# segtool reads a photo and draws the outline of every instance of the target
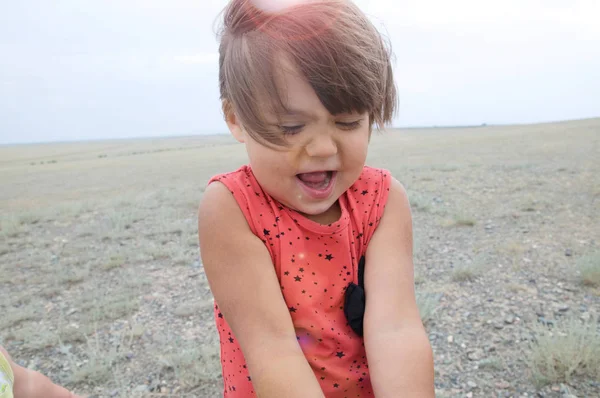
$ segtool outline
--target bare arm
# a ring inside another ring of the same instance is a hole
[[[298,343],[289,311],[281,293],[280,286],[268,251],[261,240],[253,234],[236,202],[227,188],[220,183],[212,183],[206,190],[199,211],[199,236],[202,259],[211,289],[222,313],[238,339],[248,366],[254,388],[259,397],[324,397],[319,384]]]
[[[366,306],[364,322],[364,339],[375,395],[379,398],[406,396],[434,398],[434,371],[432,350],[420,317],[415,297],[412,252],[412,223],[408,199],[405,191],[399,182],[392,180],[388,201],[381,221],[371,240],[367,250],[365,272]]]
[[[13,371],[14,379],[13,393],[15,398],[79,398],[64,388],[55,384],[47,377],[38,372],[22,367],[15,363],[5,349],[0,346],[0,350],[6,358]]]

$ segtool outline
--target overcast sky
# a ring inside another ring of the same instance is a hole
[[[95,139],[122,137],[204,134],[227,132],[221,117],[217,83],[218,49],[213,23],[227,0],[22,0],[3,1],[0,7],[0,143]],[[528,123],[600,116],[600,0],[356,0],[358,4],[390,38],[396,58],[395,68],[401,108],[394,126],[417,126]]]

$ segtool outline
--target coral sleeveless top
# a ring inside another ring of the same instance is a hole
[[[270,254],[283,294],[291,315],[299,344],[326,397],[374,397],[363,339],[357,335],[348,324],[343,309],[345,291],[350,282],[357,283],[357,267],[382,216],[388,196],[391,178],[390,173],[385,170],[365,166],[360,177],[339,199],[341,216],[338,221],[328,225],[319,224],[280,204],[261,189],[249,166],[244,166],[236,171],[212,177],[209,184],[217,180],[229,188],[243,213],[253,233],[263,241]],[[256,397],[239,343],[215,302],[215,319],[220,337],[222,370],[224,385],[224,397]]]

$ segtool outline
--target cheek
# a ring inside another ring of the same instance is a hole
[[[366,159],[369,142],[369,134],[368,130],[362,131],[348,139],[346,143],[346,150],[352,160],[358,162],[364,162]]]
[[[291,153],[283,151],[277,151],[263,146],[257,143],[247,145],[247,151],[249,159],[254,168],[259,168],[262,172],[285,173],[292,167],[293,169],[294,157]]]

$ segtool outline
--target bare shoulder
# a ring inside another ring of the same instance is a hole
[[[198,211],[199,221],[203,221],[207,222],[214,221],[220,221],[219,219],[223,217],[227,218],[230,216],[235,219],[242,216],[241,212],[229,189],[222,182],[212,182],[206,189],[200,202]],[[231,210],[239,210],[236,212],[231,213]]]
[[[390,191],[388,196],[388,200],[386,206],[386,212],[389,205],[390,211],[387,213],[394,213],[398,212],[405,215],[410,215],[411,212],[409,199],[408,194],[405,188],[402,183],[397,180],[396,178],[392,177],[390,184]],[[384,212],[384,218],[386,213]]]

